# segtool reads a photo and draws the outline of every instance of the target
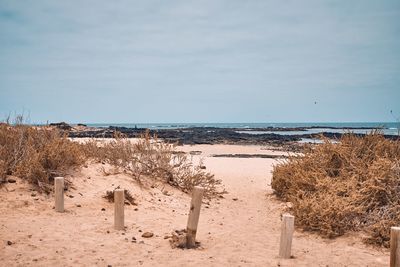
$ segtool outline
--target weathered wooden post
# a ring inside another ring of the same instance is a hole
[[[188,220],[187,225],[186,246],[189,248],[194,248],[195,244],[197,229],[199,219],[200,211],[204,189],[204,188],[196,186],[193,189]]]
[[[114,201],[115,205],[114,218],[114,228],[117,230],[124,230],[124,189],[116,189],[114,192]]]
[[[282,224],[280,242],[280,244],[279,257],[287,259],[291,257],[291,255],[292,239],[294,230],[294,216],[293,216],[289,214],[284,214],[282,220]]]
[[[55,177],[54,181],[55,185],[55,211],[58,212],[64,212],[64,178],[62,177]]]
[[[400,267],[400,227],[391,227],[390,244],[390,267]]]

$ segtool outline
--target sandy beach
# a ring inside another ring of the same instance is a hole
[[[267,266],[388,266],[389,254],[388,249],[380,249],[364,245],[359,234],[352,234],[331,240],[322,238],[314,234],[304,232],[296,228],[293,242],[292,259],[283,260],[278,257],[281,217],[285,204],[275,198],[270,187],[272,165],[277,163],[276,159],[260,158],[228,158],[211,156],[218,154],[286,154],[282,152],[271,151],[262,146],[220,145],[186,145],[177,148],[182,151],[191,152],[194,162],[202,159],[207,170],[221,179],[228,193],[224,197],[210,202],[204,201],[201,209],[197,240],[201,242],[200,248],[192,250],[172,249],[168,240],[172,232],[186,227],[191,196],[162,183],[138,185],[128,176],[122,174],[105,176],[101,169],[107,165],[91,164],[77,171],[69,178],[73,185],[65,194],[65,213],[56,213],[53,208],[54,204],[53,195],[44,195],[32,190],[32,186],[16,177],[16,183],[8,183],[1,188],[0,201],[0,234],[2,242],[0,246],[1,266]],[[113,204],[108,202],[102,197],[107,190],[111,190],[118,185],[130,191],[136,199],[137,205],[125,205],[125,231],[117,231],[113,229]],[[155,234],[150,238],[141,237],[146,231]]]

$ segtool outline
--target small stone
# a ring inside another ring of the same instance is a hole
[[[146,232],[142,234],[142,237],[146,238],[150,238],[154,236],[155,235],[151,232]]]
[[[108,235],[110,232],[109,230],[106,231]]]
[[[31,193],[31,196],[34,197],[37,195],[35,193]]]
[[[138,208],[135,208],[134,211],[138,211]]]
[[[74,198],[74,196],[72,195],[67,196],[70,198]]]
[[[231,200],[236,201],[238,200],[238,198],[234,198]]]
[[[143,231],[139,229],[138,232],[142,232]]]
[[[102,207],[101,211],[105,211],[107,209],[103,208]]]
[[[11,178],[10,178],[6,181],[9,183],[16,183],[16,180]]]
[[[123,233],[122,231],[121,235],[125,235],[124,231]]]
[[[76,204],[76,207],[81,207],[81,204]]]
[[[11,246],[13,243],[12,241],[7,241],[7,245]]]

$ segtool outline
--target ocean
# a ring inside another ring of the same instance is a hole
[[[396,122],[347,122],[341,123],[337,122],[329,123],[316,122],[312,123],[307,123],[88,123],[87,126],[100,127],[105,127],[114,126],[132,128],[167,129],[189,128],[194,127],[205,127],[228,128],[233,128],[244,129],[237,132],[242,132],[252,134],[272,133],[290,135],[298,135],[308,133],[332,132],[337,133],[349,132],[358,133],[367,133],[373,130],[378,129],[386,135],[399,135],[400,123]],[[307,129],[307,132],[301,131],[246,131],[246,129],[253,128],[267,128],[269,127],[290,128],[303,127],[312,129]],[[349,130],[344,128],[361,128],[361,127],[366,129],[353,129]],[[328,129],[328,127],[334,127],[338,129]],[[313,127],[319,127],[317,128],[311,128]]]

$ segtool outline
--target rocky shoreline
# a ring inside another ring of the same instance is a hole
[[[260,145],[267,145],[278,146],[294,144],[305,138],[317,138],[322,135],[332,139],[340,138],[343,134],[339,133],[326,132],[315,134],[306,133],[308,128],[249,128],[245,129],[239,128],[226,128],[204,127],[198,127],[174,129],[157,129],[135,128],[119,127],[111,126],[106,128],[98,127],[88,127],[84,125],[80,125],[75,127],[69,127],[62,123],[52,125],[67,132],[69,137],[76,138],[110,138],[114,137],[115,133],[119,132],[130,138],[137,138],[147,131],[152,135],[156,135],[160,138],[168,142],[180,145],[209,144],[231,144]],[[304,131],[305,133],[300,135],[280,134],[272,133],[252,134],[253,131]],[[397,136],[385,135],[386,138],[395,140],[400,138]],[[365,134],[358,134],[357,135],[362,136]]]

